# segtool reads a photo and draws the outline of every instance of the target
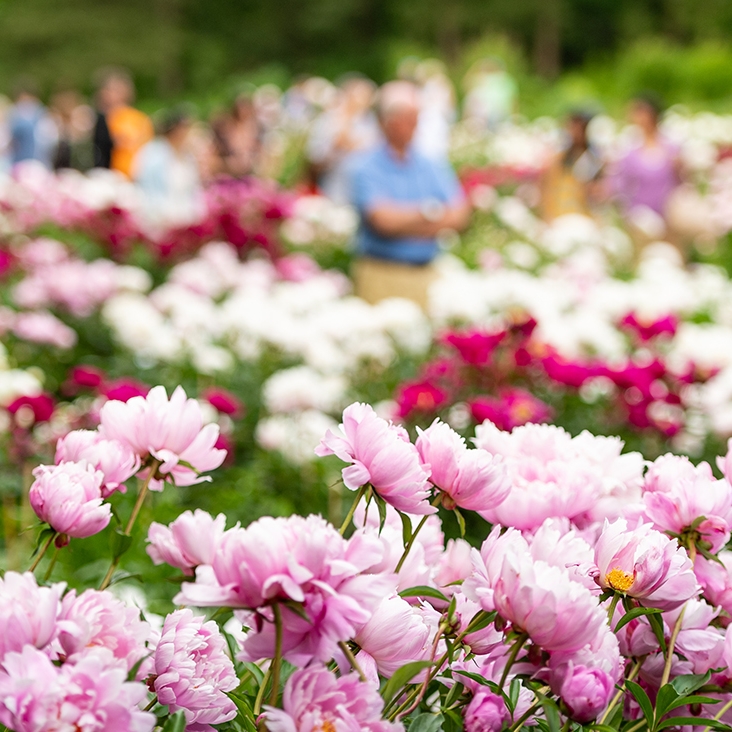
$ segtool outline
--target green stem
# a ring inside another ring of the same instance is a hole
[[[668,683],[671,671],[674,650],[677,638],[681,629],[686,607],[686,604],[682,609],[672,631],[667,650],[667,656],[661,681],[661,687]]]
[[[631,727],[624,731],[627,732],[635,732],[635,730],[641,729],[643,726],[647,724],[647,720],[643,719]]]
[[[53,532],[46,541],[38,553],[28,570],[29,572],[33,573],[46,553],[50,546],[53,540],[58,536],[58,532]]]
[[[339,532],[343,537],[352,520],[358,505],[362,497],[363,497],[370,486],[366,485],[360,487],[347,515],[344,520],[340,528]]]
[[[255,704],[253,710],[253,715],[255,719],[260,715],[265,689],[272,674],[272,666],[270,665],[263,678],[255,700]]]
[[[397,575],[404,563],[415,541],[417,536],[425,524],[430,515],[424,515],[422,518],[416,529],[415,529],[406,545],[403,553],[394,571]],[[442,501],[442,495],[439,491],[433,500],[431,505],[436,506]]]
[[[527,633],[522,633],[517,639],[511,649],[508,660],[503,672],[498,686],[502,689],[506,681],[511,668],[516,660],[521,649],[528,637]]]
[[[154,697],[148,704],[144,709],[143,711],[148,711],[152,710],[155,705],[157,704],[158,700],[157,696],[154,696]]]
[[[274,603],[273,608],[275,627],[275,654],[272,665],[272,686],[270,696],[270,706],[276,706],[279,689],[280,672],[282,656],[283,634],[283,627],[280,607],[278,603]]]
[[[714,717],[714,720],[719,721],[722,717],[732,706],[732,700],[724,705]],[[704,732],[710,727],[705,727],[703,731]]]
[[[608,623],[612,631],[612,623],[615,611],[621,596],[617,591],[613,596],[611,603],[608,610]]]
[[[357,661],[354,654],[348,646],[346,642],[343,641],[339,641],[338,645],[348,660],[353,670],[357,672],[361,681],[366,682],[367,679],[363,671]]]
[[[138,494],[133,510],[124,532],[125,536],[130,536],[132,529],[141,509],[148,491],[149,484],[160,466],[159,460],[153,460],[150,466],[148,474],[143,483]],[[98,590],[103,590],[107,588],[111,582],[114,573],[121,559],[121,556],[114,557],[107,572]]]
[[[56,546],[53,554],[44,577],[43,581],[45,584],[49,580],[58,558],[59,550]]]

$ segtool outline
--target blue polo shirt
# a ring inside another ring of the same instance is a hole
[[[366,214],[380,203],[420,204],[432,198],[446,204],[453,204],[463,199],[463,194],[457,177],[448,164],[430,160],[411,148],[403,160],[399,159],[384,142],[370,151],[360,154],[351,163],[351,188],[352,202],[359,212],[360,223],[356,238],[356,250],[358,254],[376,258],[417,265],[426,264],[433,260],[439,249],[435,238],[397,238],[383,237],[370,227],[366,219]]]

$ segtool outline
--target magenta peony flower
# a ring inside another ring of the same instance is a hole
[[[240,418],[245,412],[244,406],[241,401],[232,393],[220,387],[212,387],[207,389],[201,394],[201,398],[206,400],[210,404],[218,411],[223,414],[229,415],[233,418]]]
[[[118,440],[128,445],[143,461],[151,457],[160,461],[159,474],[170,478],[175,485],[185,486],[211,479],[199,474],[218,468],[225,458],[225,451],[214,448],[218,435],[219,427],[214,424],[203,425],[200,406],[196,400],[187,398],[181,386],[176,388],[169,401],[164,387],[158,386],[152,389],[146,397],[136,396],[125,402],[111,400],[104,404],[100,412],[100,432],[105,438]],[[151,489],[162,490],[161,481],[153,480],[150,484]]]
[[[383,702],[376,689],[360,681],[356,673],[337,677],[323,666],[313,666],[306,669],[295,671],[288,680],[283,691],[283,710],[266,706],[266,725],[269,732],[311,732],[315,730],[353,732],[403,732],[403,724],[381,720]]]
[[[341,460],[352,464],[342,471],[344,483],[349,490],[356,490],[367,484],[371,484],[378,495],[399,510],[408,513],[420,515],[435,513],[437,509],[429,505],[429,469],[420,464],[418,451],[409,441],[406,431],[389,423],[378,417],[371,406],[355,402],[344,410],[340,436],[329,430],[315,451],[318,456],[337,455]]]
[[[408,418],[416,414],[426,414],[431,415],[448,403],[448,396],[446,392],[428,380],[403,383],[400,387],[396,399],[398,407],[398,416],[402,418]]]
[[[528,423],[538,423],[545,422],[551,419],[553,415],[553,409],[548,405],[526,390],[518,387],[507,387],[500,390],[497,398],[481,396],[471,400],[469,404],[474,420],[480,424],[487,420],[494,423],[499,429],[510,430]]]
[[[151,732],[157,720],[154,715],[140,710],[138,705],[147,699],[147,691],[144,684],[126,681],[127,672],[121,666],[113,664],[110,652],[102,648],[90,650],[74,664],[65,664],[58,669],[44,653],[26,645],[21,653],[8,653],[0,665],[0,723],[17,732],[56,732],[63,730],[78,732]]]
[[[216,623],[194,615],[189,609],[175,611],[166,617],[160,637],[153,654],[153,676],[151,681],[160,703],[169,707],[171,713],[183,710],[187,723],[187,728],[203,732],[213,732],[211,725],[228,721],[236,717],[236,707],[225,693],[236,688],[238,683],[233,664],[226,652],[226,642]]]
[[[102,531],[109,523],[111,516],[111,507],[103,501],[101,486],[104,478],[103,474],[85,461],[80,462],[66,462],[52,466],[41,465],[32,472],[36,479],[29,490],[29,500],[33,509],[40,519],[48,524],[58,533],[77,538],[84,538]]]
[[[550,677],[550,684],[554,693],[558,694],[568,709],[570,718],[584,724],[596,719],[609,703],[615,688],[615,679],[600,668],[591,668],[581,665],[575,665],[570,662],[552,670]]]
[[[150,637],[150,626],[140,619],[140,613],[137,608],[128,606],[109,592],[89,589],[77,596],[76,591],[72,589],[63,599],[58,625],[59,630],[58,639],[65,656],[74,662],[91,647],[103,647],[111,651],[114,658],[129,672],[148,652],[145,643]]]
[[[693,528],[707,544],[710,551],[717,552],[729,542],[732,525],[732,485],[726,480],[714,480],[711,468],[706,462],[694,467],[686,457],[666,455],[657,460],[649,469],[644,488],[643,500],[645,507],[645,514],[658,530],[679,535],[690,529],[697,519],[705,519]],[[654,469],[658,463],[658,470]]]
[[[439,620],[439,614],[436,623],[429,623],[429,616],[396,595],[384,599],[376,609],[368,622],[359,629],[354,639],[360,649],[356,658],[367,677],[378,686],[378,675],[389,678],[402,666],[411,661],[430,660],[431,648]]]
[[[104,475],[101,495],[106,498],[117,489],[122,493],[126,492],[125,481],[140,470],[141,460],[128,445],[116,440],[105,440],[98,431],[76,429],[57,441],[55,459],[56,464],[63,462],[77,462],[85,460]]]
[[[136,396],[146,397],[150,390],[149,386],[141,382],[131,378],[121,378],[108,382],[102,386],[102,394],[109,400],[113,400],[125,402]]]
[[[49,587],[39,587],[33,574],[27,572],[23,574],[9,571],[0,580],[0,662],[8,652],[21,651],[24,646],[30,645],[42,650],[53,640],[57,631],[57,618],[61,608],[61,598],[64,588],[63,582]]]
[[[20,416],[19,412],[28,411],[28,417],[16,421],[21,421],[27,426],[31,426],[37,423],[49,421],[53,415],[55,408],[55,403],[53,398],[50,394],[42,393],[36,396],[22,395],[9,404],[7,409],[10,414]]]
[[[498,732],[512,723],[512,716],[504,701],[503,697],[487,688],[483,688],[476,691],[464,712],[464,726],[465,732]]]
[[[382,598],[393,590],[396,583],[393,575],[364,573],[382,558],[383,548],[377,537],[358,532],[347,541],[323,518],[292,516],[288,518],[263,517],[245,529],[234,528],[224,533],[211,566],[197,569],[197,582],[184,584],[175,600],[178,604],[239,607],[258,611],[260,618],[244,643],[244,653],[247,659],[273,658],[275,639],[271,604],[279,601],[301,603],[307,619],[287,607],[282,607],[284,657],[296,665],[304,665],[314,658],[327,662],[333,657],[338,642],[352,638],[357,628],[367,622]]]
[[[602,532],[595,545],[596,580],[600,587],[621,592],[640,601],[642,605],[670,610],[680,606],[700,592],[687,551],[649,524],[640,524],[634,529],[630,529],[626,520],[619,519],[612,523],[606,522]]]
[[[197,509],[193,512],[187,510],[166,527],[154,521],[149,527],[147,552],[156,565],[164,563],[180,569],[187,575],[192,575],[195,567],[204,564],[208,565],[213,563],[219,543],[224,535],[226,519],[225,514],[220,514],[215,518],[203,510]]]
[[[418,437],[416,446],[422,461],[431,471],[430,481],[443,493],[442,503],[447,508],[457,507],[475,511],[480,514],[496,507],[508,496],[511,486],[501,457],[491,455],[483,450],[470,450],[466,447],[464,439],[444,423],[436,419],[427,430],[423,431],[418,428]]]

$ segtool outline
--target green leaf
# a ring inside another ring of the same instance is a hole
[[[512,716],[513,716],[519,697],[520,690],[521,686],[521,681],[517,678],[513,678],[510,684],[508,697],[510,703],[507,705]]]
[[[162,732],[185,732],[186,722],[185,715],[181,710],[170,716],[169,716],[162,729]]]
[[[49,526],[46,526],[39,534],[33,551],[31,556],[35,557],[38,552],[43,544],[52,536],[57,532]]]
[[[695,704],[716,704],[720,702],[720,699],[697,695],[691,695],[689,696],[685,696],[679,697],[672,703],[668,707],[664,713],[667,713],[678,707]]]
[[[627,624],[638,617],[650,615],[658,614],[662,611],[660,609],[652,608],[637,607],[626,612],[618,622],[614,629],[615,633]]]
[[[679,697],[678,693],[672,685],[667,683],[659,690],[656,701],[655,719],[659,720],[664,716],[671,707],[671,706]]]
[[[464,538],[466,533],[466,527],[465,520],[461,512],[456,508],[453,511],[453,512],[457,520],[458,524],[460,530],[461,538]]]
[[[632,681],[626,681],[626,687],[636,699],[643,713],[649,728],[653,728],[654,714],[653,705],[644,689],[638,684]]]
[[[416,716],[408,728],[409,732],[440,732],[442,729],[444,720],[442,714],[435,714],[423,713]]]
[[[379,514],[380,519],[379,532],[379,536],[383,530],[386,521],[387,511],[386,503],[378,494],[374,493],[374,498],[376,502]]]
[[[291,600],[284,601],[280,601],[280,604],[287,608],[303,619],[312,625],[312,620],[308,615],[302,603]]]
[[[398,511],[402,524],[403,543],[405,548],[410,541],[412,537],[412,525],[411,518],[407,515],[399,511]]]
[[[431,661],[414,661],[406,664],[398,669],[385,685],[381,693],[385,703],[388,704],[401,689],[404,686],[410,682],[421,671],[433,665]]]
[[[466,634],[478,631],[484,629],[494,621],[497,616],[497,611],[487,612],[482,610],[474,616],[468,626]]]
[[[711,672],[703,674],[692,674],[680,675],[673,679],[671,684],[680,696],[686,695],[697,690],[706,684],[711,676]]]
[[[115,527],[114,531],[110,535],[110,548],[114,559],[118,559],[125,553],[128,551],[132,544],[132,536],[125,534],[121,527]]]
[[[714,729],[724,730],[729,732],[731,726],[718,720],[695,717],[672,717],[661,722],[655,729],[660,730],[670,727],[692,726],[696,728],[703,727],[710,727]]]
[[[243,697],[230,692],[226,694],[234,703],[237,707],[238,713],[237,717],[248,731],[249,732],[256,732],[257,728],[256,721],[251,707],[248,700]]]
[[[436,589],[428,586],[416,586],[404,590],[398,593],[400,597],[404,598],[411,597],[429,597],[441,600],[449,604],[449,600],[443,593]]]
[[[444,701],[444,707],[451,707],[453,703],[457,700],[462,693],[464,689],[463,684],[459,682],[455,682],[446,697]]]
[[[664,625],[661,616],[657,613],[648,615],[648,621],[652,629],[662,651],[665,655],[667,649],[666,645]]]
[[[539,700],[544,710],[548,726],[549,732],[560,732],[561,726],[559,710],[555,702],[551,699],[543,695],[539,695]]]
[[[455,669],[452,674],[457,674],[469,678],[477,683],[486,686],[491,686],[495,685],[495,683],[483,677],[476,673],[462,670]]]
[[[617,732],[616,728],[606,724],[594,723],[589,728],[598,732]]]
[[[264,679],[265,674],[262,670],[257,664],[250,662],[246,662],[242,664],[245,670],[252,674],[256,681],[258,686],[260,686]]]

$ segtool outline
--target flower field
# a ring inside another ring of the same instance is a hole
[[[506,126],[490,139],[458,125],[451,152],[476,211],[464,235],[445,238],[427,313],[405,299],[370,305],[351,294],[349,242],[358,220],[351,208],[255,179],[212,184],[195,212],[150,212],[133,186],[112,175],[51,174],[29,165],[0,180],[0,452],[0,569],[0,725],[17,732],[110,730],[328,732],[364,730],[596,732],[729,729],[732,724],[732,451],[732,282],[728,271],[732,224],[732,118],[676,113],[665,120],[692,171],[679,224],[698,233],[687,247],[654,241],[639,249],[621,220],[566,215],[546,224],[537,214],[536,176],[558,133],[553,120]],[[626,133],[600,117],[596,136],[610,151]]]

